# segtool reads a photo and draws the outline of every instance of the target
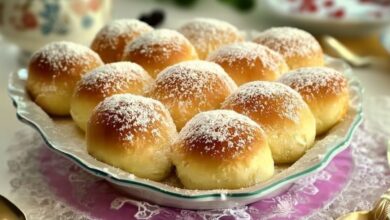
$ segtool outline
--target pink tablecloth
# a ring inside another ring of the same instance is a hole
[[[358,209],[369,209],[374,201],[390,185],[390,179],[385,177],[390,175],[385,156],[385,139],[379,135],[374,136],[361,127],[357,131],[350,147],[341,153],[322,171],[300,180],[284,193],[271,199],[263,200],[247,206],[233,209],[204,211],[182,210],[163,207],[129,198],[112,188],[110,184],[85,172],[69,161],[55,154],[46,148],[38,134],[30,130],[21,131],[18,135],[14,145],[9,147],[10,158],[8,162],[10,171],[13,176],[11,183],[13,190],[12,197],[31,219],[96,219],[223,219],[299,219],[303,218],[320,219],[332,219],[343,213]]]

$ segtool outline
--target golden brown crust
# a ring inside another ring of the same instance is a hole
[[[138,147],[139,144],[146,145],[155,143],[156,138],[152,131],[157,128],[159,132],[162,137],[165,137],[167,130],[161,129],[161,127],[165,127],[164,123],[157,121],[147,125],[147,127],[141,129],[139,125],[133,124],[127,127],[126,123],[130,123],[125,119],[126,116],[121,115],[114,112],[98,110],[92,114],[90,119],[88,123],[88,137],[93,138],[100,137],[98,138],[106,140],[106,143],[111,143],[112,149],[113,151],[114,149],[125,152],[130,149]],[[166,112],[159,109],[155,109],[155,114],[160,114],[166,116],[160,120],[166,120],[167,118]],[[130,140],[125,136],[132,136],[136,138],[131,140]],[[116,120],[111,120],[112,116],[116,118]],[[130,117],[134,117],[137,115],[133,115]],[[120,131],[117,130],[121,127]]]
[[[87,149],[90,154],[99,160],[132,173],[138,176],[155,180],[161,180],[167,176],[171,167],[169,156],[171,149],[170,147],[177,134],[176,129],[167,109],[158,101],[143,97],[129,94],[118,94],[107,98],[96,107],[88,123],[86,134],[87,145]]]
[[[201,138],[199,139],[188,141],[184,141],[180,147],[185,155],[190,158],[194,160],[202,160],[206,163],[210,162],[211,163],[217,161],[221,162],[222,161],[225,163],[234,162],[234,160],[244,160],[249,157],[255,152],[256,152],[262,147],[267,146],[265,139],[265,135],[259,131],[253,132],[254,138],[250,141],[255,144],[248,144],[246,151],[240,153],[240,157],[235,158],[235,156],[239,151],[235,148],[227,148],[230,142],[228,141],[215,142],[212,144],[204,139]],[[223,152],[221,153],[213,153],[205,150],[212,145],[215,152]],[[241,137],[237,137],[237,139],[241,139],[245,138],[243,134]],[[231,131],[233,134],[236,130],[232,127]],[[193,146],[195,147],[188,147]]]
[[[335,70],[330,68],[324,67],[310,67],[306,68],[300,68],[289,72],[284,75],[279,81],[287,85],[300,93],[305,100],[305,101],[309,101],[313,99],[322,99],[333,98],[345,93],[348,92],[348,87],[347,82],[345,78],[342,74]]]
[[[92,111],[104,98],[117,94],[129,93],[137,95],[143,95],[148,87],[152,84],[153,80],[144,69],[137,64],[129,62],[119,62],[115,63],[107,64],[88,73],[79,81],[74,91],[71,102],[71,108],[70,112],[73,119],[80,128],[85,131],[88,119]]]
[[[250,42],[243,42],[221,47],[209,56],[208,60],[216,63],[222,66],[226,72],[230,75],[235,82],[239,85],[252,81],[260,80],[269,81],[276,80],[282,74],[288,70],[287,64],[282,56],[276,52],[264,46]]]
[[[281,54],[285,59],[291,70],[302,67],[319,66],[324,66],[324,57],[322,49],[320,45],[316,39],[309,33],[305,31],[296,28],[288,27],[277,27],[275,28],[271,28],[261,33],[253,39],[253,42],[266,46],[275,51]]]
[[[129,94],[117,94],[106,99],[95,108],[88,123],[90,130],[101,130],[101,132],[108,141],[119,144],[128,143],[132,144],[133,138],[145,139],[145,141],[153,141],[155,135],[152,130],[166,126],[165,121],[170,117],[164,106],[160,103],[158,101],[143,97]],[[164,132],[164,130],[159,130],[159,132]],[[141,136],[151,136],[147,138]]]
[[[198,57],[194,48],[188,40],[182,35],[176,31],[164,29],[160,29],[145,34],[138,38],[127,46],[123,56],[123,60],[131,61],[137,63],[147,70],[150,75],[154,78],[156,77],[158,73],[167,67],[180,62],[184,61],[197,59]]]
[[[236,89],[236,85],[220,66],[214,63],[205,61],[186,61],[167,68],[159,74],[147,95],[162,102],[169,110],[176,123],[177,128],[180,129],[184,126],[186,122],[199,112],[215,109],[219,108],[221,103]]]
[[[123,57],[123,53],[126,46],[128,44],[141,35],[148,32],[154,30],[149,25],[143,22],[133,19],[123,19],[119,20],[116,20],[110,23],[103,27],[95,37],[91,45],[91,49],[98,53],[99,55],[105,63],[109,63],[121,61]]]
[[[183,154],[194,159],[205,160],[212,160],[220,162],[232,162],[235,160],[244,160],[262,147],[267,147],[267,143],[265,134],[258,124],[255,123],[245,116],[237,114],[233,111],[221,110],[213,110],[215,111],[204,112],[197,115],[190,121],[186,125],[181,132],[179,138],[179,143],[183,144],[177,150],[181,150]]]
[[[299,120],[298,113],[301,109],[307,107],[298,93],[282,84],[275,82],[255,81],[243,85],[223,103],[222,107],[234,110],[248,116],[258,122],[261,122],[262,125],[275,124],[279,122],[296,124]]]
[[[275,162],[276,164],[290,163],[294,162],[302,156],[308,148],[312,146],[315,136],[315,120],[313,115],[309,108],[300,95],[295,91],[283,84],[275,82],[256,81],[243,85],[222,104],[222,108],[227,109],[231,109],[239,113],[246,115],[250,118],[258,123],[265,129]]]
[[[306,103],[308,104],[316,119],[316,129],[318,135],[324,133],[344,116],[348,109],[349,94],[347,81],[343,75],[334,69],[323,67],[310,67],[308,68],[299,68],[284,75],[279,81],[289,86],[301,94]]]
[[[36,52],[31,59],[28,68],[29,73],[26,85],[27,89],[31,95],[33,100],[47,112],[54,115],[69,115],[70,99],[76,84],[85,73],[99,66],[103,65],[103,63],[98,55],[87,47],[69,42],[56,42],[47,45]]]
[[[192,189],[234,189],[253,185],[269,178],[273,175],[274,167],[272,156],[264,133],[260,126],[247,117],[230,110],[214,110],[200,113],[190,120],[181,131],[178,138],[173,146],[172,157],[173,162],[176,166],[178,176],[185,187]]]
[[[179,28],[179,32],[181,32],[195,47],[197,52],[200,59],[206,59],[210,53],[214,51],[220,47],[231,43],[240,42],[244,40],[242,35],[239,32],[237,28],[230,24],[226,22],[214,19],[201,18],[197,18],[189,21]]]
[[[59,83],[66,83],[67,80],[74,82],[79,80],[83,74],[99,66],[103,65],[102,61],[93,53],[88,53],[78,56],[73,60],[66,59],[60,60],[54,64],[51,59],[51,58],[46,55],[40,53],[36,53],[32,58],[29,63],[28,70],[30,80],[37,80],[49,83],[55,81]],[[60,68],[56,67],[57,65],[64,68]]]
[[[78,82],[74,95],[75,97],[92,98],[102,99],[110,96],[114,94],[127,93],[138,95],[143,95],[148,87],[150,86],[153,80],[143,68],[137,64],[129,62],[118,62],[114,63],[108,64],[94,70],[87,74]]]

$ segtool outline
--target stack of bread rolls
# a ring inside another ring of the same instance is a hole
[[[290,27],[271,28],[260,33],[251,42],[247,41],[239,30],[227,22],[206,18],[197,18],[183,24],[178,30],[154,29],[141,21],[130,19],[116,20],[106,25],[95,37],[90,48],[69,42],[54,42],[38,50],[31,58],[28,69],[29,73],[26,87],[32,99],[46,112],[53,117],[70,115],[78,127],[85,132],[88,153],[96,159],[129,172],[139,177],[161,182],[174,171],[186,189],[236,189],[250,186],[269,179],[274,176],[274,166],[294,163],[313,146],[316,136],[324,134],[343,118],[349,107],[348,84],[342,73],[324,66],[324,56],[320,45],[312,35],[302,30]]]

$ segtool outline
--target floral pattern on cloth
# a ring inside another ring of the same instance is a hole
[[[4,18],[2,11],[3,4],[0,5],[0,16],[1,20],[5,19],[9,20],[14,29],[22,31],[33,30],[39,28],[41,33],[44,35],[56,34],[57,35],[67,35],[71,21],[74,20],[73,16],[80,17],[80,21],[79,26],[85,29],[92,27],[94,21],[93,14],[97,12],[102,5],[102,0],[65,0],[67,1],[59,0],[41,0],[37,1],[31,0],[16,0],[13,4],[12,9],[14,12],[10,17]],[[64,7],[65,4],[69,4],[69,10]]]
[[[385,136],[369,134],[364,127],[360,127],[357,131],[350,147],[339,154],[333,160],[324,170],[299,180],[289,189],[285,193],[269,199],[265,199],[247,206],[222,210],[203,210],[199,211],[168,208],[126,197],[105,181],[87,173],[67,159],[52,152],[45,146],[40,136],[30,130],[24,130],[16,134],[15,144],[9,147],[8,151],[10,155],[8,163],[10,175],[12,175],[11,186],[13,190],[11,197],[30,219],[175,219],[179,220],[192,219],[300,219],[304,218],[315,219],[333,219],[344,213],[354,210],[369,209],[374,202],[390,183],[390,178],[385,177],[390,175],[385,156]],[[365,195],[359,197],[358,202],[355,195]]]

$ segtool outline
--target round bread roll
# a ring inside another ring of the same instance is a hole
[[[208,60],[216,63],[222,66],[224,69],[232,78],[238,86],[244,83],[257,80],[272,81],[276,80],[282,74],[288,71],[288,67],[287,64],[282,56],[276,52],[264,46],[251,42],[242,42],[224,46],[222,47],[209,56]]]
[[[197,59],[198,57],[194,48],[188,40],[183,35],[176,31],[165,29],[159,29],[145,34],[141,36],[128,45],[125,50],[123,59],[137,63],[145,68],[154,79],[158,73],[165,68],[174,64],[184,61]]]
[[[88,123],[86,133],[87,150],[90,155],[101,161],[129,172],[139,177],[159,181],[167,177],[172,167],[170,159],[171,146],[174,140],[177,136],[175,125],[167,109],[158,101],[145,97],[129,94],[117,94],[107,98],[98,105],[94,110]]]
[[[75,88],[71,102],[71,107],[70,112],[73,119],[80,128],[84,131],[86,130],[87,123],[94,108],[107,97],[111,96],[115,94],[130,93],[138,95],[143,95],[148,87],[152,84],[153,80],[143,68],[137,64],[129,62],[118,62],[105,65],[94,70],[84,75]]]
[[[74,43],[61,41],[48,44],[33,54],[28,66],[28,77],[26,87],[32,98],[43,110],[52,115],[64,116],[69,115],[70,107],[70,102],[73,91],[76,84],[85,73],[102,65],[103,63],[99,56],[93,51],[87,47]]]
[[[122,60],[124,50],[125,46],[142,34],[153,30],[153,28],[147,24],[138,20],[134,19],[122,19],[118,20],[114,20],[105,26],[98,32],[93,41],[91,45],[92,49],[97,52],[105,63],[117,62]]]
[[[333,69],[324,67],[309,67],[307,68],[303,68],[297,69],[288,73],[281,78],[280,82],[289,86],[298,92],[299,92],[310,108],[313,113],[316,120],[316,129],[317,135],[322,134],[330,129],[334,125],[343,118],[348,109],[349,103],[349,95],[347,81],[341,73]]]
[[[182,183],[186,188],[203,190],[218,189],[236,189],[250,186],[270,178],[274,172],[274,164],[269,146],[268,146],[265,134],[259,125],[247,117],[230,110],[214,110],[200,113],[190,120],[181,131],[178,138],[173,145],[172,158],[178,176]]]
[[[290,68],[290,69],[294,69],[302,67],[319,66],[324,66],[324,57],[322,49],[320,45],[314,37],[309,33],[305,31],[295,28],[289,27],[274,27],[276,28],[271,28],[259,34],[253,41],[268,47],[282,54]]]
[[[243,36],[240,33],[237,28],[227,22],[214,19],[206,18],[197,18],[189,21],[179,28],[179,32],[181,32],[194,46],[197,52],[200,59],[206,59],[210,53],[224,45],[242,41],[244,40]]]
[[[285,85],[277,82],[256,81],[243,85],[222,104],[222,108],[234,110],[247,116],[261,125],[264,129],[268,138],[268,142],[272,152],[273,158],[276,164],[283,164],[292,163],[299,159],[305,152],[308,149],[313,145],[316,133],[315,123],[315,119],[310,109],[301,96],[296,91]]]
[[[180,63],[167,68],[158,75],[155,82],[147,93],[148,96],[162,102],[169,110],[179,130],[195,115],[200,112],[219,108],[221,103],[237,88],[234,82],[219,65],[211,62],[197,60],[199,61],[189,61]]]

